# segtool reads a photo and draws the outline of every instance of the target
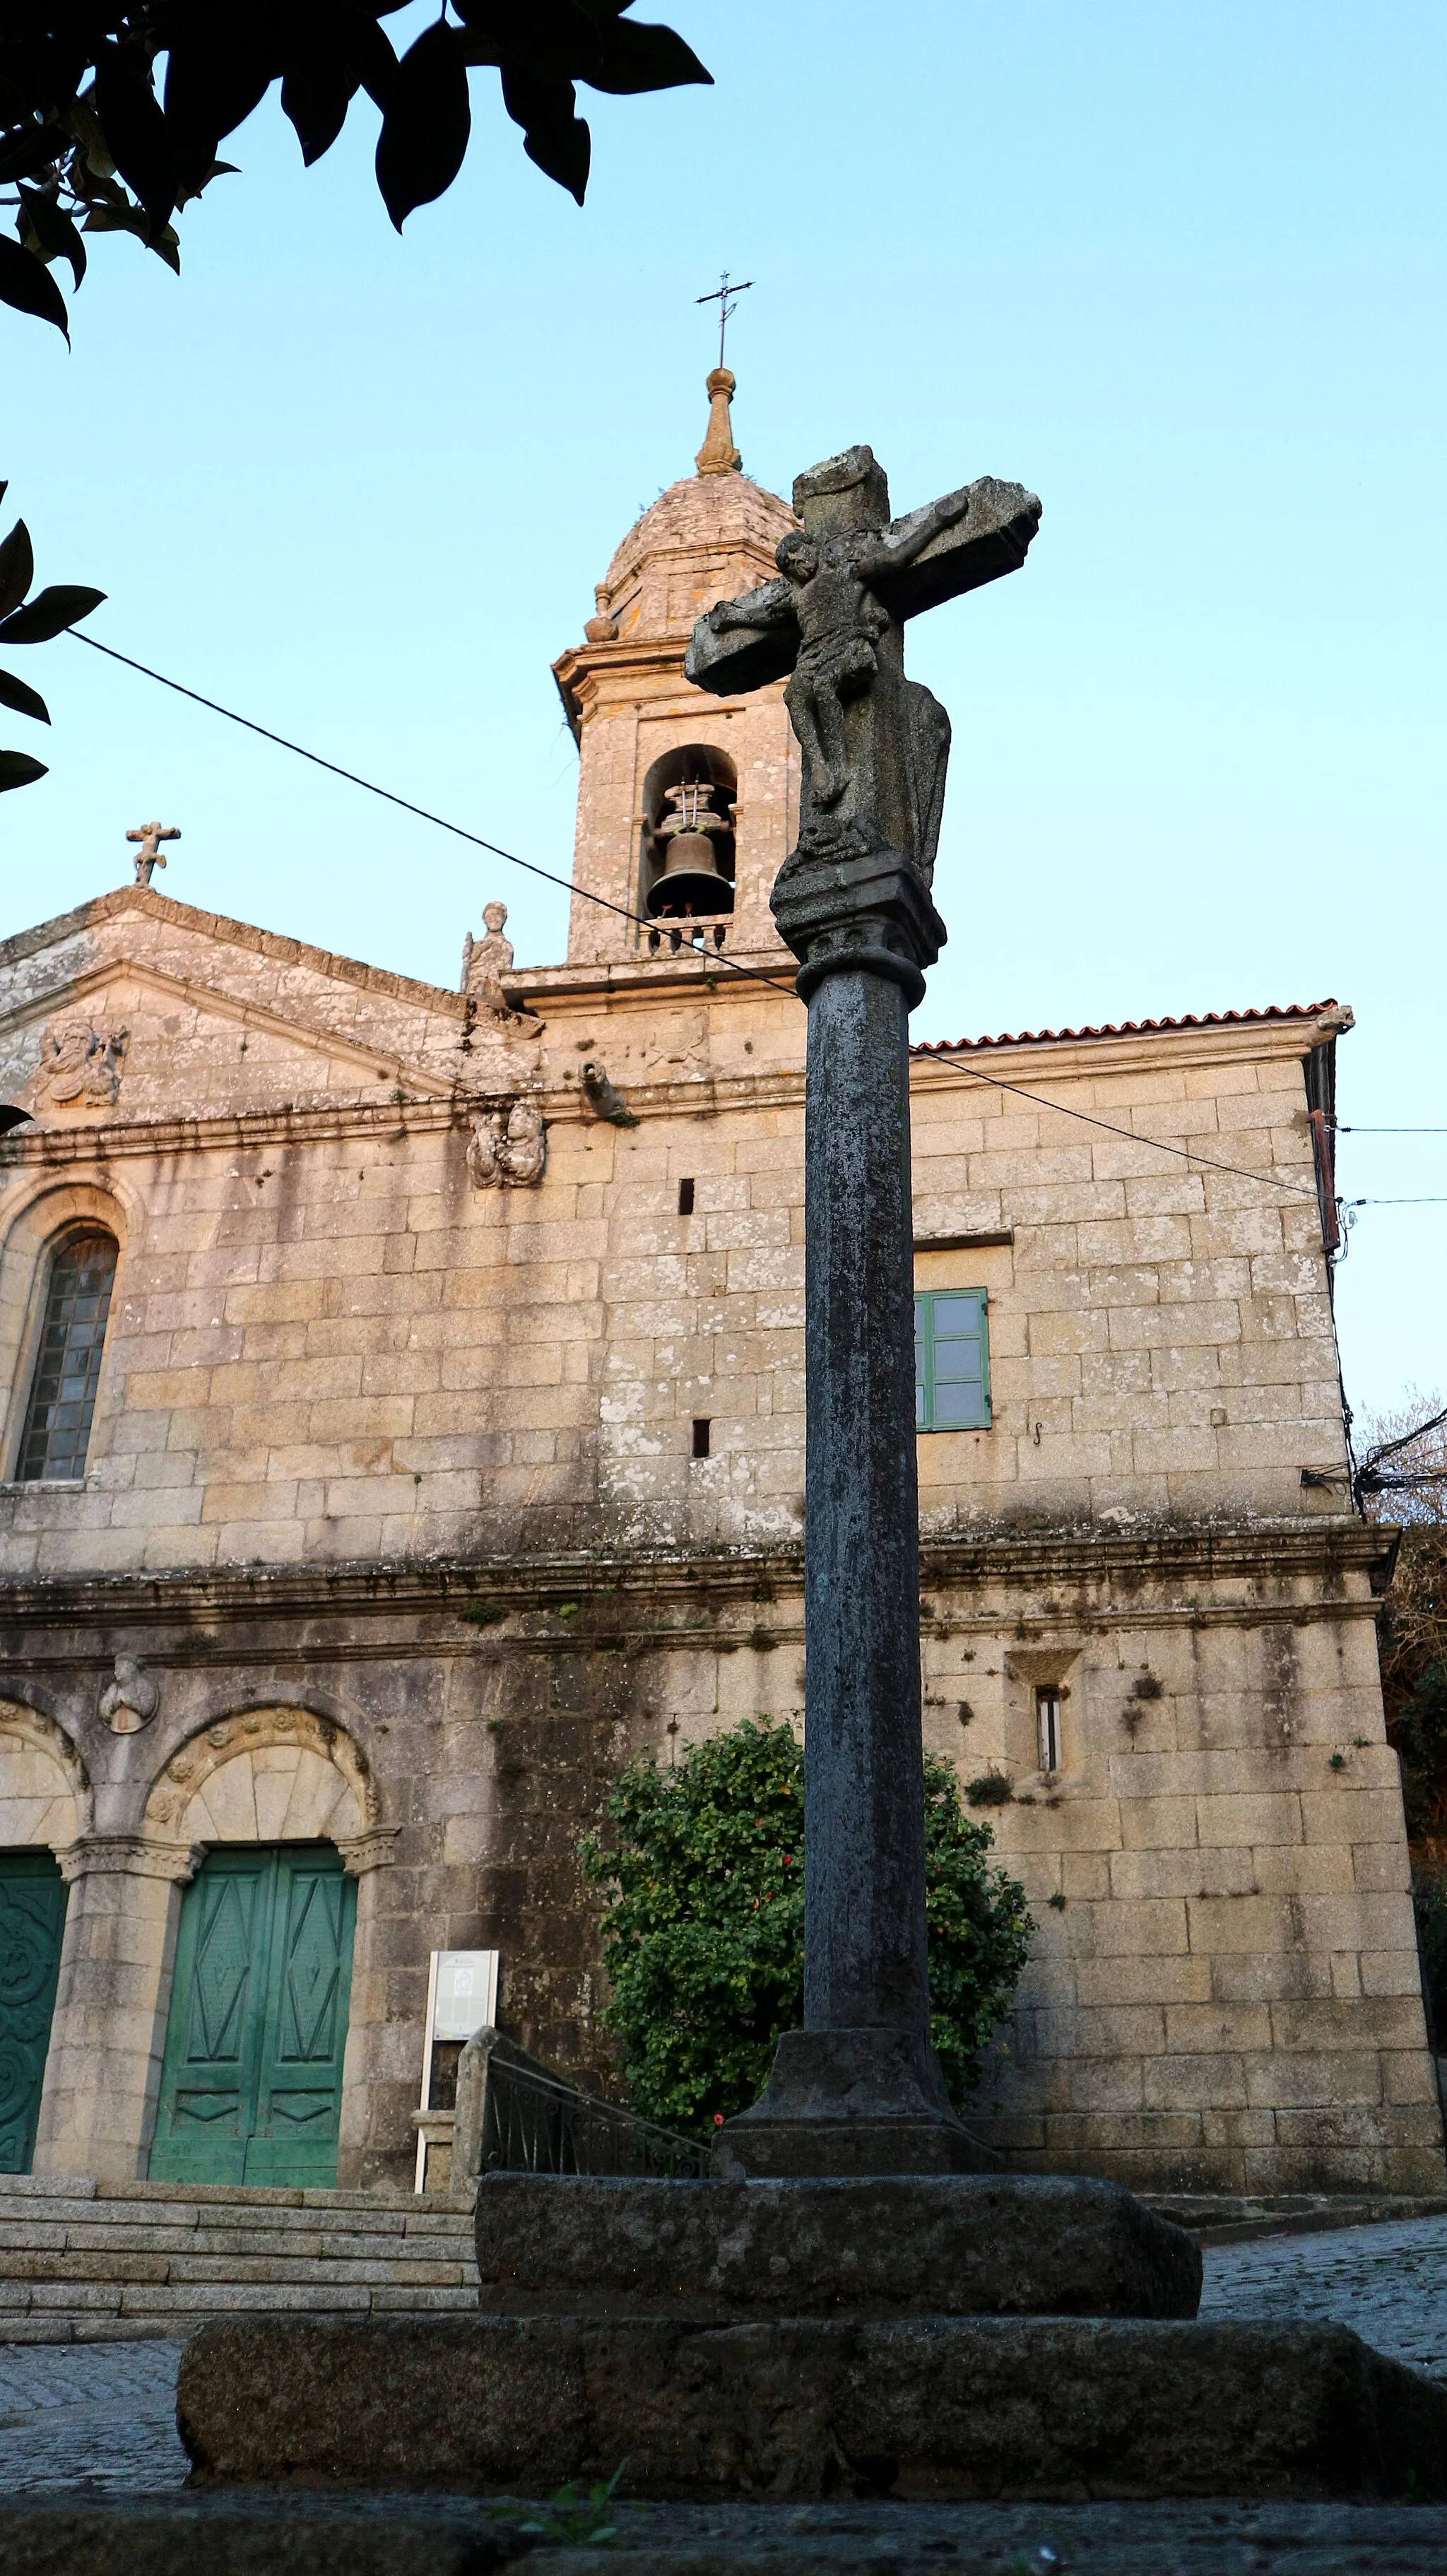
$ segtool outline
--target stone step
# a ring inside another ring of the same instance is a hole
[[[298,2192],[259,2188],[130,2183],[98,2186],[85,2179],[0,2177],[0,2344],[165,2333],[182,2336],[213,2317],[245,2313],[341,2318],[476,2311],[477,2281],[471,2212],[464,2201],[389,2193]]]

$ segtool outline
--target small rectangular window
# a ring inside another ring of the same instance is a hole
[[[915,1297],[916,1426],[923,1431],[989,1428],[991,1420],[989,1381],[987,1314],[988,1291],[981,1289],[920,1292]]]
[[[678,1193],[678,1213],[688,1217],[694,1213],[695,1203],[695,1180],[691,1177],[680,1179]]]
[[[710,1444],[711,1422],[709,1418],[695,1418],[692,1423],[692,1454],[695,1459],[706,1458],[710,1455]]]
[[[1036,1702],[1039,1766],[1042,1773],[1050,1774],[1058,1772],[1063,1766],[1062,1743],[1062,1704],[1059,1689],[1055,1686],[1039,1686],[1036,1691]]]

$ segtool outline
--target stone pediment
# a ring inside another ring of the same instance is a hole
[[[127,888],[0,946],[0,1099],[22,1108],[42,1127],[162,1121],[417,1100],[516,1090],[534,1070],[537,1051],[480,1028],[464,997],[214,917],[141,888]]]

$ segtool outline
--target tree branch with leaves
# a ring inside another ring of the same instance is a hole
[[[9,0],[0,19],[0,204],[13,210],[15,240],[0,232],[0,301],[69,333],[68,310],[51,268],[65,261],[76,289],[86,272],[85,234],[127,231],[179,272],[176,214],[232,168],[219,149],[275,85],[308,167],[336,143],[355,99],[365,94],[382,114],[375,161],[377,185],[394,226],[447,191],[462,168],[471,136],[470,72],[497,70],[504,104],[532,161],[582,204],[590,171],[590,128],[577,112],[577,85],[626,96],[712,80],[712,76],[673,29],[633,21],[627,0],[444,0],[438,16],[399,57],[383,25],[401,0],[109,0]]]

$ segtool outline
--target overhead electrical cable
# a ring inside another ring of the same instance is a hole
[[[545,868],[323,756],[83,632],[71,628],[71,638],[178,695],[409,814],[627,922],[654,933],[663,925]],[[1284,1180],[1274,1173],[1231,1165],[1191,1149],[1125,1129],[1069,1105],[1041,1097],[1022,1086],[946,1058],[930,1056],[930,1066],[947,1078],[982,1084],[1024,1099],[1049,1113],[1068,1117],[1124,1140],[1200,1166],[1308,1198],[1318,1195],[1313,1185]],[[794,987],[761,969],[746,966],[718,951],[711,953],[689,940],[685,944],[710,967],[797,999]],[[1435,1201],[1380,1201],[1363,1199],[1350,1202],[1351,1206],[1444,1203]]]

